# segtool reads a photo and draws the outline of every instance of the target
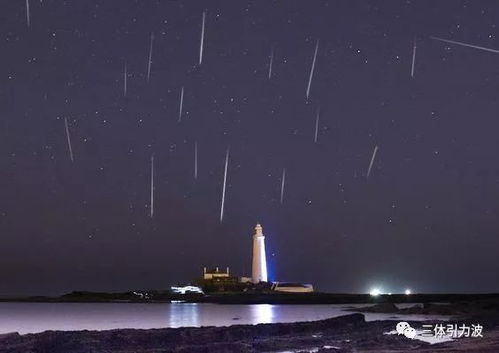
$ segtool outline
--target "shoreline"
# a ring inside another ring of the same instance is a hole
[[[41,333],[21,335],[14,333],[0,335],[0,353],[33,353],[50,351],[52,353],[82,353],[92,351],[104,351],[108,353],[131,352],[154,353],[183,352],[187,353],[234,352],[248,353],[265,352],[355,352],[359,350],[363,352],[433,352],[437,346],[439,352],[459,352],[488,353],[497,352],[494,347],[499,347],[499,325],[488,326],[483,339],[467,338],[433,344],[388,333],[394,330],[397,321],[389,320],[366,322],[364,314],[354,313],[329,319],[315,321],[249,325],[234,325],[222,327],[209,326],[154,329],[119,329],[99,331],[46,331]],[[410,322],[415,327],[422,322]],[[435,323],[430,320],[425,323]]]
[[[450,300],[445,303],[425,302],[415,305],[398,307],[381,297],[374,298],[379,302],[363,303],[366,307],[353,307],[343,315],[321,320],[284,323],[241,324],[237,323],[227,326],[211,326],[168,328],[90,330],[68,331],[48,331],[24,334],[14,333],[0,335],[0,353],[86,353],[91,352],[124,353],[134,352],[147,353],[238,353],[276,353],[331,352],[352,353],[356,352],[381,353],[389,352],[394,353],[410,352],[427,353],[439,352],[446,353],[496,353],[499,346],[499,299],[489,295],[470,301]],[[421,333],[424,324],[436,325],[450,323],[458,325],[465,324],[469,325],[478,324],[483,325],[483,338],[462,338],[441,342],[433,340],[433,344],[417,339],[409,339],[403,335],[391,334],[399,321],[406,321],[415,329]],[[377,321],[366,321],[366,317],[371,313],[391,314],[388,318]],[[417,314],[423,316],[423,321],[396,319],[396,315]],[[445,315],[452,318],[448,322],[438,318],[432,318],[432,315]],[[462,296],[446,296],[447,299],[462,299]],[[424,298],[434,300],[435,296],[431,295]],[[414,299],[421,299],[421,295],[413,295]],[[294,296],[290,296],[294,300],[298,299]],[[397,297],[389,296],[391,300]]]
[[[399,304],[434,303],[451,303],[485,301],[499,301],[499,293],[469,294],[413,294],[409,295],[401,294],[372,296],[368,294],[309,293],[218,293],[203,295],[177,295],[164,291],[146,291],[152,294],[150,298],[140,298],[133,294],[135,292],[109,293],[79,292],[74,292],[57,297],[40,296],[0,298],[0,302],[67,303],[143,303],[158,304],[175,302],[196,303],[239,304],[366,304],[395,303]]]

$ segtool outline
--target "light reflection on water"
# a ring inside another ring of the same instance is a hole
[[[271,305],[267,304],[247,305],[187,304],[142,304],[120,303],[0,303],[0,334],[9,332],[34,333],[49,330],[101,330],[123,328],[139,328],[146,329],[150,328],[218,326],[227,326],[237,324],[250,324],[307,321],[320,320],[352,313],[342,310],[352,305]],[[408,320],[429,319],[429,316],[402,316],[390,314],[371,314],[367,313],[366,320],[404,319]]]
[[[265,304],[255,304],[257,305],[252,305],[251,307],[253,314],[256,318],[256,320],[260,323],[273,323],[273,305]]]
[[[199,311],[198,304],[194,303],[185,303],[181,304],[172,304],[167,306],[167,313],[164,327],[180,327],[184,326],[184,323],[188,322],[190,326],[199,326]]]

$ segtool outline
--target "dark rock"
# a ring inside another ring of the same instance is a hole
[[[10,342],[14,342],[20,338],[21,336],[16,332],[12,333],[0,334],[0,348],[2,344],[9,344]]]
[[[48,331],[37,334],[20,335],[16,334],[4,335],[0,336],[0,353],[71,353],[104,352],[108,353],[127,352],[197,352],[258,352],[254,348],[255,344],[267,351],[272,348],[286,348],[290,346],[314,345],[315,341],[322,340],[311,335],[316,332],[334,332],[338,334],[343,334],[360,329],[366,325],[363,314],[352,314],[346,316],[314,322],[308,322],[285,324],[237,325],[227,327],[184,328],[172,329],[133,330],[133,329],[101,331]]]
[[[42,333],[24,335],[12,334],[0,335],[0,353],[216,353],[233,353],[282,352],[286,351],[299,352],[308,352],[315,350],[321,352],[391,352],[395,353],[410,352],[430,353],[436,351],[426,343],[395,335],[384,335],[385,332],[393,330],[396,322],[388,321],[365,322],[363,315],[357,313],[335,318],[313,322],[250,325],[237,325],[226,327],[216,327],[138,330],[132,329],[101,331],[47,331]],[[488,327],[487,336],[482,339],[473,341],[477,343],[477,349],[469,345],[464,350],[460,350],[461,342],[450,342],[439,346],[438,352],[497,353],[497,351],[485,349],[499,342],[499,332]],[[324,347],[338,347],[329,349]]]

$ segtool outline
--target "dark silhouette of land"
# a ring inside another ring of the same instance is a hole
[[[236,292],[229,292],[211,293],[206,295],[195,293],[177,294],[167,290],[143,290],[117,293],[108,293],[77,291],[56,297],[33,296],[29,297],[0,298],[0,301],[33,302],[129,302],[150,303],[178,301],[197,303],[242,304],[365,304],[388,303],[451,303],[485,301],[499,302],[499,293],[483,294],[413,294],[409,295],[401,294],[372,296],[368,294],[314,293],[280,293],[268,291]]]

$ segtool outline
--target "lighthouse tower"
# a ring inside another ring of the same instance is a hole
[[[253,236],[253,248],[252,271],[252,283],[258,283],[262,281],[267,282],[267,267],[266,263],[265,242],[265,238],[263,234],[263,229],[261,225],[257,224],[255,228],[255,233]]]

